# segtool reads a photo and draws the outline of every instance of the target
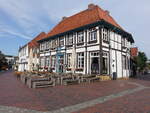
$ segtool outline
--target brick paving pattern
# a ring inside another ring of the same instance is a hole
[[[114,99],[101,104],[95,105],[95,106],[80,110],[81,111],[75,112],[73,113],[150,113],[150,89],[146,89],[144,90],[143,90],[137,93],[135,93],[131,95],[126,96],[117,98],[118,99]]]
[[[125,80],[111,81],[94,83],[89,85],[90,84],[84,84],[68,86],[59,86],[46,88],[36,89],[30,89],[19,81],[13,74],[13,72],[7,72],[0,75],[0,105],[5,106],[9,106],[22,108],[35,110],[42,111],[49,111],[56,110],[61,108],[78,104],[105,96],[118,93],[123,91],[137,88],[138,87],[134,84],[129,84],[129,82],[133,82],[133,81],[138,83],[142,82],[142,85],[146,85],[148,88],[150,85],[147,81],[142,80]],[[141,104],[136,101],[136,98],[140,98],[139,93],[141,93],[141,100],[138,100],[142,102],[143,101],[141,110],[145,110],[146,108],[146,113],[150,109],[144,103],[144,102],[150,105],[149,100],[144,98],[149,97],[150,93],[148,89],[146,89],[146,90],[138,92],[132,95],[126,96],[122,98],[123,97],[120,97],[116,99],[111,100],[101,104],[95,105],[92,107],[81,110],[78,112],[89,113],[106,113],[112,110],[112,113],[120,113],[119,111],[123,108],[123,113],[126,108],[127,110],[126,106],[130,106],[133,104],[133,107],[137,107],[138,104]],[[129,111],[132,111],[130,107],[129,107]],[[132,101],[130,103],[130,100],[134,100]],[[136,97],[135,99],[132,97]],[[128,100],[128,104],[126,100]],[[119,110],[117,111],[115,112],[115,110]],[[122,106],[124,106],[125,103],[125,107]]]

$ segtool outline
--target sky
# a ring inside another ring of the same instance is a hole
[[[135,42],[134,46],[138,46],[139,50],[145,52],[149,59],[150,57],[150,51],[149,47],[150,43],[150,37],[148,33],[150,33],[150,0],[0,0],[0,49],[4,54],[11,55],[17,55],[18,53],[18,49],[21,45],[22,46],[34,38],[41,32],[47,32],[51,30],[62,18],[64,16],[70,16],[83,10],[87,9],[88,4],[93,3],[98,5],[102,8],[109,11],[111,16],[117,21],[119,25],[120,25],[128,32],[132,34],[135,41]]]

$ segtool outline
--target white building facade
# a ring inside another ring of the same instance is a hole
[[[26,45],[20,48],[19,51],[19,60],[18,67],[18,71],[22,72],[30,70],[29,69],[29,62],[28,64],[29,60],[29,51],[28,44],[26,44]]]
[[[93,27],[84,29],[77,32],[72,32],[68,34],[64,34],[64,36],[62,36],[44,41],[40,42],[40,64],[41,70],[47,68],[45,69],[50,69],[54,72],[63,73],[72,73],[93,74],[101,74],[113,76],[113,72],[117,74],[117,78],[128,77],[129,77],[130,71],[130,49],[132,45],[132,41],[129,40],[129,38],[123,36],[116,31],[112,31],[112,29],[108,28],[108,26],[103,27],[105,26],[98,25]]]

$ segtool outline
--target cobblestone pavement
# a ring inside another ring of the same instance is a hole
[[[150,92],[148,88],[146,88],[150,86],[149,81],[139,80],[123,80],[113,81],[101,82],[90,84],[84,84],[68,86],[59,86],[47,88],[35,89],[30,89],[28,88],[18,80],[17,79],[13,74],[13,72],[6,72],[1,75],[0,78],[0,112],[5,113],[41,113],[44,111],[53,111],[53,112],[54,113],[71,113],[69,112],[84,113],[110,113],[111,109],[113,113],[118,113],[116,112],[112,110],[118,110],[118,112],[119,113],[120,113],[122,108],[124,108],[123,112],[129,108],[129,111],[135,110],[136,111],[138,109],[133,109],[130,106],[136,107],[141,104],[138,101],[143,102],[140,109],[147,112],[149,110],[150,100],[146,98],[150,98]],[[44,112],[45,113],[52,113],[52,112]]]

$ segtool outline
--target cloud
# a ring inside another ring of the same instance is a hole
[[[16,36],[20,38],[25,38],[23,39],[31,40],[32,38],[28,36],[15,32],[7,30],[1,29],[3,30],[0,30],[1,33],[4,33],[11,36]]]
[[[133,35],[137,46],[139,46],[140,50],[145,51],[150,58],[150,51],[148,50],[147,50],[149,31],[150,21],[150,1],[148,0],[126,0],[122,1],[118,0],[0,0],[0,27],[1,31],[0,37],[2,37],[2,34],[6,34],[5,35],[9,34],[15,37],[16,39],[16,37],[29,40],[33,38],[43,31],[47,32],[56,24],[60,21],[63,16],[70,16],[82,10],[86,9],[89,3],[92,3],[97,4],[101,7],[110,11],[110,13],[125,30],[131,32]],[[142,38],[142,43],[141,41]]]

